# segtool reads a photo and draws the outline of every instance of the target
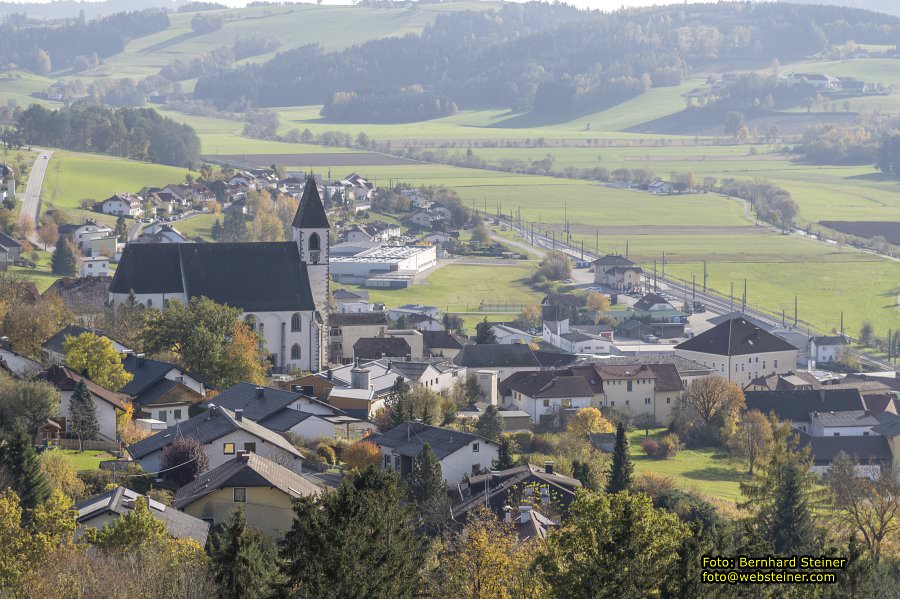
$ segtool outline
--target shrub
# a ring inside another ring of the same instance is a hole
[[[164,505],[171,505],[174,498],[174,494],[170,491],[165,489],[155,488],[147,492],[147,497],[156,501]]]
[[[343,461],[343,453],[351,444],[347,439],[337,438],[338,439],[333,439],[328,443],[335,453],[336,457],[335,464],[338,461]]]
[[[336,453],[332,447],[324,443],[320,443],[317,447],[316,450],[317,455],[321,457],[326,464],[333,465],[336,463],[337,459]]]
[[[531,431],[524,430],[508,434],[515,445],[514,452],[522,454],[529,453],[532,451],[532,442],[534,435]]]
[[[680,448],[680,440],[677,434],[669,433],[660,440],[659,447],[659,459],[666,459],[676,456]]]
[[[361,471],[365,470],[369,466],[377,466],[381,458],[380,451],[376,445],[370,441],[360,441],[350,446],[342,452],[342,461],[352,468]]]
[[[649,496],[655,502],[658,497],[665,495],[675,490],[675,484],[672,478],[663,474],[649,472],[636,477],[633,487],[636,492],[642,492]]]
[[[548,454],[552,454],[556,453],[557,446],[557,442],[552,436],[544,435],[533,435],[531,442],[530,452]]]
[[[648,438],[641,441],[641,446],[646,455],[650,457],[655,458],[659,451],[659,443],[653,439]]]

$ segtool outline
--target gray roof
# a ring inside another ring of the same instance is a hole
[[[194,438],[204,445],[212,442],[231,432],[241,429],[298,457],[302,457],[298,450],[279,434],[247,418],[236,419],[232,411],[216,406],[207,411],[129,446],[128,451],[133,458],[139,459],[162,449],[173,441],[177,435]]]
[[[10,236],[4,233],[0,232],[0,247],[9,248],[15,248],[20,247],[20,243]]]
[[[831,412],[816,412],[811,415],[810,419],[815,418],[822,427],[852,427],[875,426],[879,424],[879,420],[874,416],[865,410],[849,410],[851,411]]]
[[[42,348],[60,354],[64,354],[64,343],[67,338],[72,337],[77,337],[84,333],[92,333],[100,337],[107,337],[101,330],[87,328],[76,325],[68,325],[56,333],[41,345]],[[111,339],[116,350],[120,352],[125,352],[128,348]]]
[[[275,487],[291,497],[297,497],[317,494],[325,488],[308,478],[255,453],[251,453],[237,456],[233,459],[200,475],[197,479],[177,491],[173,505],[180,509],[221,488],[236,487]]]
[[[300,201],[300,205],[296,214],[293,220],[292,226],[301,229],[326,229],[330,228],[325,209],[321,200],[314,177],[308,177]]]
[[[878,435],[860,436],[832,436],[816,437],[801,431],[795,431],[799,438],[799,447],[810,447],[810,452],[816,465],[829,465],[837,455],[842,452],[860,463],[867,463],[871,462],[889,464],[893,461],[888,440],[885,436]]]
[[[332,314],[329,319],[331,325],[336,327],[353,326],[387,325],[388,321],[387,314],[382,311],[375,311],[371,312],[347,313],[340,313]]]
[[[477,442],[492,444],[489,440],[475,434],[413,422],[406,422],[383,433],[374,434],[367,438],[379,446],[390,447],[394,452],[405,456],[414,457],[419,454],[426,443],[432,448],[438,459],[442,459],[464,447],[472,443]]]
[[[842,336],[821,336],[817,337],[813,337],[810,341],[815,343],[818,346],[841,345],[845,345],[848,343],[846,338]]]
[[[724,322],[676,346],[676,350],[694,351],[722,356],[731,356],[771,352],[796,351],[797,348],[781,338],[761,328],[741,316]]]
[[[361,359],[373,360],[384,356],[389,357],[404,357],[411,354],[411,349],[409,344],[405,339],[398,337],[362,337],[357,340],[353,346],[354,356]]]
[[[201,545],[205,545],[209,529],[209,523],[149,498],[148,503],[151,514],[165,525],[169,533],[173,538],[194,540]],[[78,512],[77,520],[79,524],[86,523],[95,517],[105,514],[112,513],[122,516],[132,511],[135,499],[142,496],[132,490],[119,486],[104,493],[84,500],[75,504],[75,508]]]
[[[266,418],[259,423],[274,431],[282,433],[288,431],[293,427],[311,417],[325,418],[325,415],[320,416],[305,412],[289,408],[285,408]]]
[[[526,344],[471,344],[464,346],[454,359],[455,364],[472,368],[533,367],[537,368],[541,365],[534,353]]]
[[[860,393],[856,389],[821,390],[793,390],[761,391],[745,391],[745,404],[748,410],[757,410],[765,414],[774,413],[779,420],[797,422],[808,422],[811,413],[856,411],[864,409],[864,404]]]
[[[36,374],[42,370],[43,366],[38,362],[11,350],[0,348],[0,367],[6,370],[15,377],[22,378],[28,378]]]
[[[541,371],[542,372],[516,373],[521,376],[510,377],[503,382],[509,389],[533,398],[552,398],[591,397],[593,393],[591,386],[585,378],[581,376],[559,375],[555,372]]]
[[[427,331],[422,331],[424,346],[429,349],[462,349],[464,344],[452,334],[446,331]]]
[[[333,407],[326,403],[298,392],[269,387],[258,386],[250,383],[242,382],[234,385],[223,391],[210,402],[232,411],[242,408],[244,417],[256,421],[260,421],[272,416],[288,407],[292,403],[301,399],[305,399],[310,402],[319,404],[330,409],[334,413],[342,413],[339,409]]]

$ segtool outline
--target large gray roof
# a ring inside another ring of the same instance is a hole
[[[308,177],[300,201],[300,205],[293,221],[292,226],[297,228],[316,229],[327,229],[330,227],[325,209],[321,200],[314,177]]]
[[[254,453],[240,455],[218,467],[201,474],[197,479],[177,491],[173,505],[180,509],[207,495],[223,487],[274,487],[293,497],[297,497],[316,494],[325,489],[321,485],[266,458]]]
[[[405,456],[414,457],[419,454],[426,443],[432,448],[438,459],[442,459],[464,447],[474,442],[491,443],[491,441],[475,434],[413,422],[406,422],[383,433],[371,435],[368,439],[380,446],[389,447],[395,452]]]
[[[138,459],[160,450],[171,443],[177,435],[196,439],[204,445],[212,442],[231,432],[241,429],[298,457],[302,457],[298,450],[278,433],[247,418],[236,419],[232,411],[216,406],[211,409],[129,446],[128,451],[133,458]]]
[[[133,508],[135,499],[142,496],[132,490],[119,486],[104,493],[84,500],[75,504],[75,508],[78,512],[77,521],[85,524],[95,517],[108,513],[113,513],[121,516],[130,513]],[[201,545],[205,545],[209,529],[209,524],[202,520],[148,498],[148,504],[152,515],[164,524],[172,537],[178,539],[192,539]]]
[[[454,359],[455,364],[471,368],[530,367],[539,368],[541,364],[535,354],[526,344],[471,344],[464,346]]]
[[[710,329],[676,346],[676,350],[692,351],[723,356],[729,356],[797,350],[794,346],[777,336],[755,325],[743,317],[736,317],[721,323]]]

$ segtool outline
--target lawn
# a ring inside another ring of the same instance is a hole
[[[222,214],[200,214],[173,224],[176,229],[188,238],[200,237],[207,241],[212,241],[211,230],[213,223],[218,219],[222,219]]]
[[[51,157],[42,192],[42,200],[54,207],[66,210],[78,209],[81,200],[85,198],[100,201],[118,192],[137,192],[142,188],[148,186],[164,186],[165,184],[182,182],[188,172],[186,169],[164,165],[134,161],[105,155],[58,151]]]
[[[747,478],[746,469],[740,462],[732,459],[720,448],[712,449],[682,450],[674,457],[667,460],[659,460],[648,458],[639,444],[645,438],[644,431],[636,431],[629,433],[630,448],[635,475],[652,472],[671,477],[680,488],[737,503],[741,498],[739,483]],[[667,433],[665,429],[651,431],[651,438],[658,438]]]
[[[79,471],[90,470],[97,470],[101,461],[114,459],[114,456],[104,451],[85,450],[83,453],[76,450],[60,449],[53,449],[52,451],[58,451],[62,452],[74,468]]]

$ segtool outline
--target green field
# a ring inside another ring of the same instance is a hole
[[[223,219],[222,215],[218,214],[200,214],[178,222],[173,224],[176,229],[188,238],[201,237],[208,241],[212,241],[211,232],[212,226],[216,219]]]
[[[51,158],[47,171],[42,192],[42,200],[56,208],[68,211],[79,209],[81,199],[88,198],[100,201],[118,192],[136,192],[147,186],[161,186],[166,184],[183,182],[188,171],[185,169],[150,163],[132,161],[104,155],[57,151]]]
[[[678,487],[735,503],[741,499],[739,483],[747,477],[745,467],[728,456],[721,448],[692,450],[682,450],[675,457],[665,460],[650,459],[639,445],[645,437],[644,432],[636,430],[628,434],[635,475],[652,472],[671,477]],[[651,432],[651,438],[659,438],[667,432],[663,429]]]
[[[15,71],[9,71],[0,75],[0,103],[8,105],[12,102],[25,109],[31,104],[51,105],[51,102],[34,98],[31,94],[37,92],[46,92],[54,80],[31,73]]]

